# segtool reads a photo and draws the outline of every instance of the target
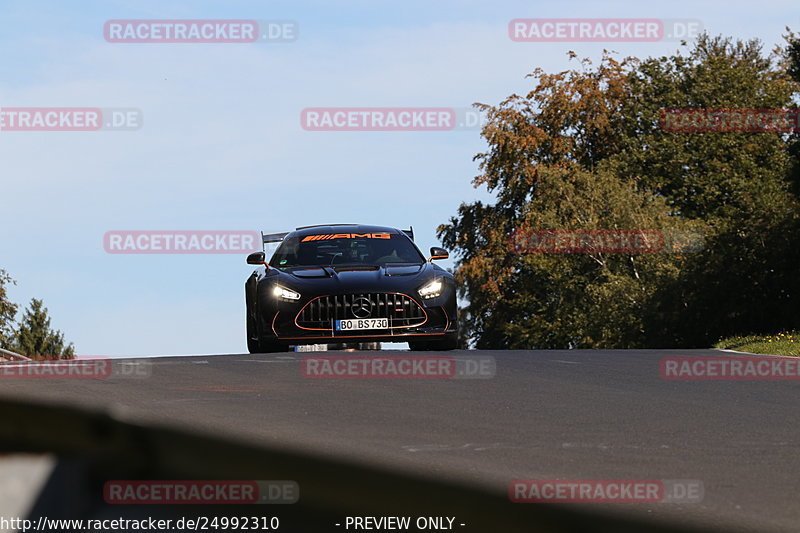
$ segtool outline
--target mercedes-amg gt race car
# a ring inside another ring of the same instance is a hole
[[[254,252],[247,257],[248,264],[261,265],[248,279],[245,285],[247,316],[247,342],[250,353],[286,351],[290,345],[389,342],[408,342],[411,350],[450,350],[457,347],[457,321],[456,284],[452,275],[431,261],[448,257],[448,252],[442,248],[432,247],[428,261],[413,242],[413,231],[384,227],[347,224],[302,227],[290,233],[262,234],[263,243],[280,242],[268,263],[265,252]]]

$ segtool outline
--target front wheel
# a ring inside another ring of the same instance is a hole
[[[252,354],[260,353],[260,349],[259,342],[256,340],[248,337],[247,340],[247,345],[248,351],[251,355]]]
[[[254,319],[248,314],[246,324],[247,344],[248,352],[251,354],[260,353],[260,344],[257,337],[257,334]]]
[[[250,354],[284,352],[288,351],[290,345],[274,341],[260,341],[257,334],[254,320],[248,315],[247,324],[247,347]]]
[[[262,341],[258,344],[260,349],[259,353],[264,353],[287,352],[289,349],[289,345],[287,344],[274,341]]]
[[[448,351],[458,349],[458,338],[455,336],[449,336],[439,340],[409,342],[409,348],[413,351]]]

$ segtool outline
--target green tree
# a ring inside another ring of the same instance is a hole
[[[545,348],[709,345],[724,328],[751,328],[797,321],[800,283],[792,260],[782,260],[794,239],[781,232],[797,227],[797,203],[788,178],[793,163],[787,136],[776,133],[674,133],[661,130],[659,121],[662,108],[784,108],[799,91],[789,72],[788,52],[764,57],[757,41],[742,42],[702,36],[686,54],[643,60],[628,58],[618,61],[606,53],[597,67],[582,59],[580,68],[553,74],[534,70],[535,87],[525,96],[512,95],[497,106],[479,105],[489,118],[482,132],[489,150],[476,156],[482,173],[472,182],[496,193],[496,204],[461,204],[457,216],[438,229],[443,243],[456,251],[462,294],[469,302],[465,313],[467,328],[478,347],[534,347]],[[509,250],[508,237],[519,228],[546,229],[660,229],[670,231],[701,231],[706,237],[707,247],[701,254],[517,254]],[[782,299],[784,304],[772,310],[767,303]]]
[[[607,160],[608,168],[622,178],[639,177],[647,188],[666,198],[673,211],[683,217],[703,220],[707,225],[707,250],[688,259],[678,279],[661,287],[650,313],[650,345],[707,346],[720,337],[740,333],[764,333],[800,326],[800,286],[797,267],[798,232],[797,171],[796,134],[729,132],[689,133],[663,133],[655,120],[662,108],[698,108],[783,109],[792,107],[798,92],[798,78],[792,76],[792,51],[797,49],[787,35],[787,48],[765,55],[760,41],[735,41],[726,38],[702,36],[687,55],[646,59],[629,75],[632,98],[626,100],[621,112],[627,121],[624,148]]]
[[[72,343],[65,345],[63,332],[51,330],[51,320],[41,300],[32,299],[30,305],[25,311],[12,339],[12,350],[23,355],[35,358],[46,358],[69,359],[74,358],[74,347]]]
[[[480,204],[462,205],[458,217],[439,229],[445,246],[459,249],[463,257],[456,275],[469,302],[463,315],[467,330],[479,349],[500,346],[512,348],[579,348],[634,347],[645,343],[645,312],[657,287],[677,277],[686,254],[597,252],[583,253],[519,253],[509,242],[509,236],[517,230],[523,237],[536,230],[563,229],[658,230],[667,235],[677,232],[700,232],[702,227],[671,216],[665,201],[603,171],[593,172],[568,168],[538,168],[537,191],[512,226],[491,207]]]
[[[787,71],[789,74],[795,81],[800,82],[800,37],[788,28],[787,29],[787,34],[784,36],[787,43],[785,51],[785,55],[787,66]]]
[[[776,133],[717,132],[699,133],[671,133],[662,131],[659,120],[662,109],[718,109],[722,108],[755,109],[779,109],[790,107],[799,87],[787,72],[784,56],[775,53],[765,56],[758,40],[744,42],[702,35],[688,53],[640,61],[628,74],[629,91],[620,108],[622,140],[617,151],[605,162],[620,179],[640,178],[645,186],[666,198],[675,211],[685,217],[702,219],[717,226],[748,224],[756,218],[772,217],[772,210],[776,208],[787,213],[793,199],[788,193],[787,174],[791,165],[786,136]]]
[[[6,286],[15,282],[4,270],[0,269],[0,347],[8,349],[10,338],[13,333],[13,320],[17,311],[17,305],[8,300],[7,295]]]

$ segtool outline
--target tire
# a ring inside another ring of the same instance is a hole
[[[250,339],[249,336],[247,340],[247,344],[248,352],[251,354],[261,353],[260,351],[259,342],[254,339]]]
[[[274,341],[259,341],[254,322],[248,315],[247,322],[247,347],[250,354],[266,353],[285,352],[289,350],[289,344],[281,343]]]
[[[274,341],[261,341],[259,343],[260,353],[266,353],[287,352],[289,349],[289,345],[287,344]]]
[[[451,337],[448,337],[442,340],[432,341],[428,342],[428,349],[434,351],[449,351],[454,350],[458,348],[458,339],[455,335]]]
[[[247,339],[247,346],[249,354],[261,353],[260,344],[258,340],[254,322],[251,318],[248,312],[248,316],[246,321]]]
[[[458,349],[458,340],[457,336],[450,336],[441,340],[425,341],[409,342],[409,348],[413,351],[448,351]]]

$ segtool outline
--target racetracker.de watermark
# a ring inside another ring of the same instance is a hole
[[[149,378],[152,374],[152,364],[148,361],[113,360],[108,357],[61,360],[54,360],[11,362],[0,363],[0,379],[98,379],[121,378]]]
[[[141,110],[136,108],[61,107],[0,107],[0,131],[17,132],[37,132],[46,131],[50,132],[131,131],[140,129],[143,125],[143,114]]]
[[[261,234],[255,231],[211,230],[113,230],[105,233],[103,239],[103,246],[106,252],[112,254],[231,254],[248,253],[260,250],[261,242]]]
[[[299,500],[299,487],[296,481],[284,480],[139,480],[134,481],[115,480],[104,483],[104,501],[109,504],[293,504]]]
[[[528,479],[524,480],[513,480],[508,487],[508,496],[513,503],[700,503],[704,496],[704,487],[702,481],[689,479],[669,480],[605,479],[541,480],[537,479]]]
[[[685,108],[683,109],[661,109],[659,124],[662,130],[668,132],[684,132],[693,133],[714,132],[718,133],[729,132],[786,133],[800,132],[800,111],[796,109],[729,109],[723,108],[715,109]]]
[[[510,40],[518,42],[649,42],[691,40],[698,36],[703,30],[703,23],[698,19],[618,18],[532,18],[511,20],[508,25],[508,33]]]
[[[537,253],[684,253],[700,251],[704,245],[703,235],[695,232],[651,230],[647,229],[617,230],[604,229],[582,230],[563,230],[559,229],[537,230],[526,230],[520,229],[514,231],[510,237],[509,246],[513,252],[529,254]]]
[[[301,362],[301,372],[304,377],[312,379],[481,379],[492,379],[496,374],[496,362],[493,356],[456,356],[446,355],[412,356],[403,355],[391,356],[353,356],[325,355],[323,356],[304,356]]]
[[[168,44],[257,43],[286,43],[296,41],[299,34],[298,22],[291,20],[242,20],[220,19],[196,20],[139,20],[109,20],[105,22],[103,29],[104,40],[111,43],[164,43]]]
[[[300,126],[307,131],[363,131],[368,132],[391,131],[449,131],[480,130],[486,122],[486,114],[476,109],[467,107],[310,107],[302,110],[300,116]]]
[[[722,381],[745,380],[800,380],[800,358],[795,357],[723,356],[700,357],[696,356],[663,357],[660,362],[660,373],[663,380],[718,380]]]

